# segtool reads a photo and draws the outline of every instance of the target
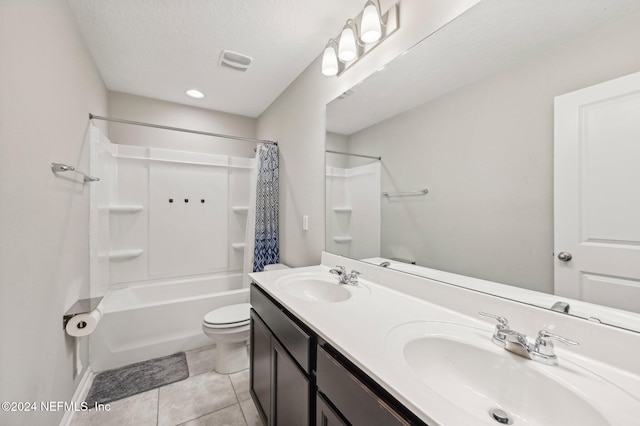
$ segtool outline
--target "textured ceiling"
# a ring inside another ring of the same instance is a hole
[[[640,0],[483,0],[475,6],[378,72],[354,88],[354,94],[332,102],[327,109],[327,127],[329,131],[349,135],[369,126],[437,98],[442,95],[522,62],[534,55],[629,13],[640,10]]]
[[[67,0],[84,39],[109,90],[117,91],[253,117],[257,117],[322,51],[327,41],[338,33],[346,20],[358,14],[365,4],[363,0]],[[217,66],[222,49],[238,52],[254,58],[250,68],[244,73]],[[192,100],[183,93],[192,87],[202,91],[207,95],[203,100]]]

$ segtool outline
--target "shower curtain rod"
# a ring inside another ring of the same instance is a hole
[[[93,119],[127,124],[136,125],[155,128],[176,131],[210,136],[230,139],[244,141],[248,142],[269,144],[277,146],[277,141],[263,140],[228,135],[201,131],[161,125],[147,123],[129,120],[98,116],[94,115],[90,113],[89,116],[90,120]]]
[[[359,157],[368,158],[379,160],[381,160],[381,156],[373,156],[360,154],[356,154],[344,152],[329,150],[324,151],[328,153],[338,154],[343,155]]]

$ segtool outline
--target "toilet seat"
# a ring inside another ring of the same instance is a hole
[[[249,324],[250,309],[251,305],[248,303],[241,303],[222,307],[214,310],[206,314],[204,317],[203,325],[209,328],[226,328],[241,327]]]

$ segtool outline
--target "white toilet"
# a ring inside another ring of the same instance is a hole
[[[216,342],[216,351],[214,368],[217,373],[228,374],[243,370],[249,367],[248,344],[250,329],[250,306],[249,302],[221,307],[208,313],[204,316],[202,327],[204,333]],[[281,269],[288,269],[287,265],[279,264],[265,266],[265,271]]]
[[[214,368],[217,373],[228,374],[248,368],[249,362],[247,347],[247,342],[249,338],[250,324],[249,318],[250,310],[250,303],[243,303],[222,307],[205,314],[202,326],[204,333],[216,342],[216,352]]]

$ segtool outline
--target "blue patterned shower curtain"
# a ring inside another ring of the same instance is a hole
[[[279,176],[278,147],[274,145],[262,145],[258,148],[259,152],[256,195],[255,232],[255,239],[253,272],[262,272],[265,265],[279,263],[279,228],[278,224],[279,202]]]

